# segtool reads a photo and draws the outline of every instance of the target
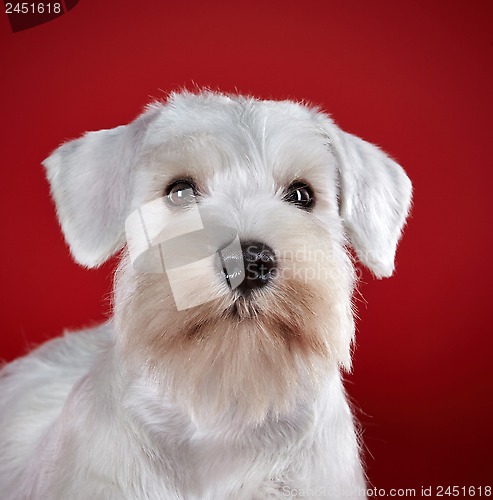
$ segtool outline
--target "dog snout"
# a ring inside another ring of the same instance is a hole
[[[241,242],[242,255],[245,272],[245,276],[238,288],[242,293],[249,293],[251,290],[263,287],[269,283],[274,278],[277,266],[275,253],[271,247],[264,243],[255,241]]]
[[[240,242],[238,245],[231,245],[222,249],[218,252],[221,268],[228,284],[231,289],[236,289],[241,293],[245,295],[249,294],[252,290],[263,287],[269,283],[275,276],[277,266],[275,253],[271,247],[264,243],[255,241]]]

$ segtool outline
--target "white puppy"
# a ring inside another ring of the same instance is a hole
[[[66,334],[3,368],[0,381],[0,487],[3,499],[79,500],[98,499],[181,499],[192,500],[349,497],[365,496],[365,481],[360,458],[358,437],[341,380],[340,369],[349,370],[354,327],[351,298],[356,280],[348,245],[378,278],[393,274],[395,250],[410,206],[411,184],[403,170],[377,147],[340,130],[329,117],[300,103],[267,101],[207,92],[172,94],[166,103],[154,102],[130,125],[89,133],[60,147],[44,162],[61,225],[75,261],[94,268],[122,249],[114,290],[114,317],[99,328]]]

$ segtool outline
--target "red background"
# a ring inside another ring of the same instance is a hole
[[[348,391],[361,410],[369,478],[379,488],[439,485],[491,485],[493,441],[491,287],[491,251],[492,145],[493,5],[490,1],[337,1],[159,2],[81,0],[73,10],[51,22],[13,34],[5,14],[0,15],[2,179],[0,187],[2,241],[0,251],[1,357],[9,360],[26,352],[27,347],[59,334],[64,327],[78,327],[102,320],[108,313],[113,261],[94,271],[84,270],[71,261],[59,229],[40,162],[60,142],[89,130],[116,126],[134,118],[149,100],[177,87],[196,85],[254,94],[263,98],[304,98],[324,106],[342,127],[384,147],[405,167],[415,186],[414,210],[398,253],[396,277],[378,282],[364,271],[359,304],[360,317],[353,373],[348,379]]]

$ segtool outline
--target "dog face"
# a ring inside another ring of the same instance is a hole
[[[403,170],[376,147],[338,129],[328,117],[301,104],[255,100],[212,93],[190,94],[173,94],[166,103],[154,103],[130,125],[92,133],[59,147],[45,162],[63,230],[75,259],[88,267],[96,266],[125,246],[117,273],[114,298],[117,352],[130,372],[158,384],[162,390],[196,416],[231,411],[245,419],[257,421],[272,412],[281,412],[313,394],[327,373],[341,365],[350,368],[350,349],[354,331],[351,298],[354,286],[354,269],[346,246],[352,245],[359,259],[379,277],[392,275],[395,250],[410,205],[411,185]],[[135,251],[144,240],[147,245],[144,260]]]

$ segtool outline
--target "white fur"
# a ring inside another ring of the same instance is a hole
[[[64,233],[75,260],[89,267],[99,265],[125,245],[124,221],[133,210],[163,195],[164,188],[177,178],[194,178],[200,192],[198,204],[204,223],[234,226],[241,240],[262,240],[278,252],[279,276],[246,304],[235,290],[229,291],[215,268],[199,278],[183,273],[185,282],[196,284],[189,293],[210,290],[208,300],[192,309],[177,311],[165,275],[137,272],[124,249],[115,284],[113,320],[97,328],[64,335],[3,368],[0,380],[0,483],[3,499],[183,499],[189,500],[365,497],[358,438],[341,380],[340,367],[349,369],[354,326],[351,303],[355,273],[345,245],[351,243],[359,259],[379,277],[393,274],[395,249],[411,202],[411,183],[401,168],[374,146],[344,132],[318,110],[290,102],[277,102],[205,92],[173,94],[166,103],[154,103],[130,125],[88,134],[57,149],[44,163]],[[282,200],[286,188],[297,179],[311,184],[317,200],[311,213]],[[168,215],[183,224],[186,219],[177,211]]]

